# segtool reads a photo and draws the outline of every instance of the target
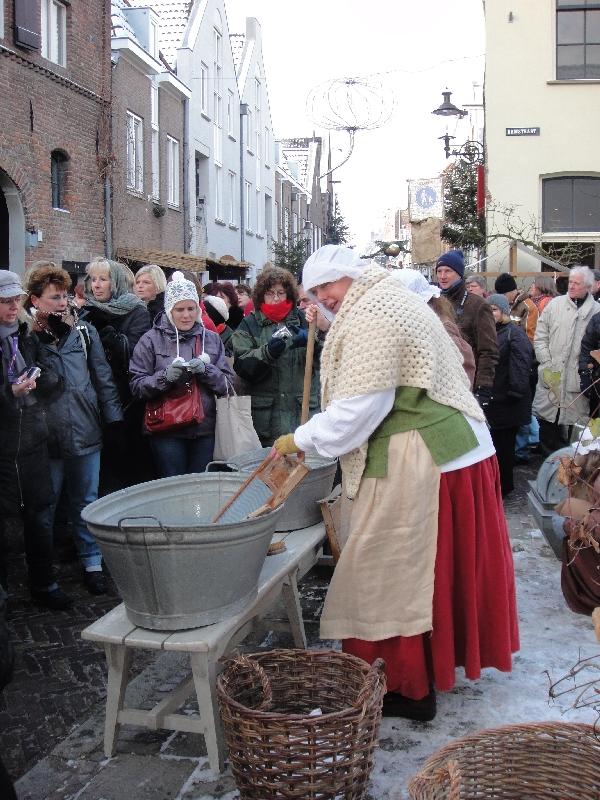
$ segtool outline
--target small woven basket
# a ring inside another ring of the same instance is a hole
[[[285,649],[239,657],[231,661],[216,683],[223,725],[233,774],[242,800],[361,800],[365,794],[371,769],[385,691],[384,663],[379,658],[371,667],[359,658],[339,652]],[[316,709],[321,709],[321,714],[309,716]]]
[[[538,800],[600,800],[600,740],[592,725],[556,722],[509,725],[481,731],[455,741],[440,749],[425,762],[421,771],[409,781],[408,792],[411,800]]]

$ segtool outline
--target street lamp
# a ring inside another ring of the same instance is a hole
[[[484,153],[482,144],[474,140],[468,140],[458,148],[451,147],[451,140],[456,138],[447,132],[438,139],[444,142],[444,150],[447,160],[451,156],[456,156],[470,164],[483,164],[484,160]],[[442,104],[431,113],[435,115],[445,117],[449,117],[454,116],[461,119],[468,115],[468,111],[459,108],[451,102],[450,97],[452,92],[447,90],[442,92],[443,100]]]

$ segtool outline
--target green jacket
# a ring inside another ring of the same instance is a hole
[[[234,333],[232,339],[234,354],[234,370],[247,383],[251,397],[252,414],[254,426],[263,446],[270,446],[278,436],[294,431],[300,424],[306,354],[306,346],[293,348],[291,338],[286,338],[286,348],[279,358],[274,358],[268,353],[267,344],[275,330],[284,325],[288,327],[306,327],[305,315],[295,307],[282,323],[273,323],[259,311],[255,311],[244,318]],[[319,363],[321,344],[317,338],[315,345],[310,401],[310,416],[319,408]]]

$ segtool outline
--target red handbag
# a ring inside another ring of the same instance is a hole
[[[176,386],[156,398],[146,402],[144,422],[147,430],[151,433],[160,433],[172,431],[194,424],[200,423],[204,418],[204,412],[200,390],[195,376],[191,375],[185,383]],[[194,353],[197,357],[199,337],[196,337]]]

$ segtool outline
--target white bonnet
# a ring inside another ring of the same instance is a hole
[[[417,295],[423,302],[428,303],[432,297],[440,297],[441,291],[438,286],[431,285],[424,276],[416,270],[407,268],[401,269],[394,269],[389,274],[400,283],[408,290]]]
[[[226,303],[221,297],[214,295],[204,295],[204,304],[212,306],[224,320],[224,322],[227,322],[229,318],[229,312],[228,307]]]
[[[358,278],[372,262],[367,259],[360,258],[354,250],[345,246],[327,244],[323,246],[314,252],[305,263],[302,273],[302,286],[306,292],[317,286],[338,280],[343,277]]]
[[[189,300],[195,302],[198,306],[200,305],[197,290],[194,284],[185,278],[182,272],[177,271],[172,274],[171,280],[167,284],[165,292],[165,309],[167,316],[171,322],[173,322],[171,314],[172,309],[175,304],[183,300]]]

